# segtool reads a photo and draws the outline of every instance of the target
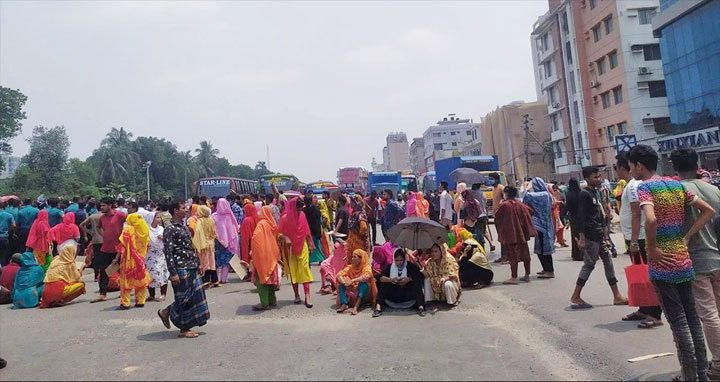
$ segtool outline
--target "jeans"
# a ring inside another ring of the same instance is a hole
[[[709,366],[702,327],[700,319],[696,311],[692,285],[690,281],[678,284],[659,281],[653,281],[657,293],[661,304],[672,331],[684,380],[689,381],[699,380],[706,381]]]
[[[371,244],[375,245],[377,242],[377,218],[368,218],[368,225],[370,226],[371,230],[371,240],[372,240]]]
[[[645,240],[638,240],[640,251],[632,255],[632,260],[633,264],[641,264],[641,261],[647,264],[647,258],[645,244]],[[639,312],[652,317],[655,319],[660,320],[662,315],[662,308],[659,306],[652,306],[650,307],[639,307]],[[626,239],[626,245],[630,248],[630,241]]]
[[[695,304],[697,312],[701,320],[706,338],[708,343],[707,345],[715,361],[720,361],[720,317],[719,313],[720,297],[720,270],[708,275],[698,275],[696,280],[692,282],[692,287],[695,298]]]
[[[584,263],[580,271],[577,282],[577,286],[584,286],[594,269],[598,259],[602,259],[606,278],[610,286],[616,285],[617,281],[612,261],[611,253],[605,243],[590,240],[586,240]]]

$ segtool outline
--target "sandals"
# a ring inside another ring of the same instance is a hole
[[[650,319],[643,321],[638,324],[637,327],[641,329],[650,329],[664,325],[662,321],[657,321]]]
[[[294,304],[302,304],[302,301],[299,297],[294,300]]]
[[[107,297],[99,297],[95,299],[90,301],[90,303],[96,303],[101,302],[108,301]]]
[[[169,317],[170,316],[166,317],[162,315],[162,310],[158,309],[157,313],[161,320],[163,324],[167,329],[171,329],[170,323],[169,321]]]
[[[622,320],[623,321],[642,321],[646,319],[646,316],[638,312],[634,312],[630,314],[623,317]]]
[[[376,318],[382,316],[383,312],[380,310],[374,310],[373,315],[372,313],[372,318]]]
[[[590,309],[594,307],[592,305],[585,302],[581,302],[583,303],[574,303],[571,305],[571,309],[575,310],[579,310]]]
[[[188,338],[196,338],[200,335],[199,334],[194,332],[189,331],[187,332],[182,332],[178,335],[179,337]]]
[[[265,307],[259,304],[258,305],[254,305],[252,308],[253,311],[263,311],[271,309],[269,307]]]
[[[424,309],[420,310],[419,309],[418,315],[421,317],[425,317],[427,315],[427,311]]]

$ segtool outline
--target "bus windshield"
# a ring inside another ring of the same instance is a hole
[[[257,192],[257,182],[250,180],[227,177],[215,177],[211,178],[202,178],[195,182],[193,186],[193,195],[204,196],[209,198],[216,197],[223,197],[232,194],[242,195]]]
[[[279,174],[269,174],[261,177],[260,181],[263,192],[267,193],[272,192],[271,184],[274,183],[278,190],[283,192],[291,190],[295,190],[298,186],[298,180],[295,176],[291,175]]]

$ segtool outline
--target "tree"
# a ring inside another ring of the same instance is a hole
[[[57,192],[62,190],[63,179],[68,160],[69,147],[70,143],[64,126],[58,126],[49,129],[42,126],[38,126],[33,129],[32,136],[26,140],[30,143],[30,151],[23,159],[23,163],[27,164],[30,169],[38,174],[40,178],[40,188],[49,192]]]
[[[28,98],[19,91],[0,86],[0,153],[7,154],[12,154],[12,147],[9,142],[13,138],[17,136],[22,131],[22,125],[21,121],[26,118],[26,114],[22,109]],[[5,165],[4,161],[0,157],[0,171],[4,169]]]
[[[105,185],[111,182],[116,182],[135,183],[140,180],[133,179],[134,171],[140,161],[140,157],[137,152],[132,149],[132,140],[133,134],[127,131],[122,127],[118,129],[114,127],[111,130],[101,142],[101,146],[93,154],[90,159],[97,169],[98,175],[98,180],[101,185]]]
[[[202,175],[206,177],[213,175],[215,175],[215,166],[218,159],[219,151],[218,149],[213,148],[212,144],[208,141],[201,141],[199,148],[195,150],[196,154],[195,161],[198,165]]]
[[[255,174],[255,178],[259,180],[261,176],[273,173],[266,166],[266,162],[262,161],[258,161],[254,169]]]

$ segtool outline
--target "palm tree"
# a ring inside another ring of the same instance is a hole
[[[216,174],[213,168],[220,153],[218,149],[213,148],[212,144],[208,141],[201,141],[199,149],[194,150],[197,154],[194,160],[199,166],[201,171],[205,177]]]
[[[99,179],[101,184],[118,181],[128,182],[133,168],[140,160],[139,154],[132,150],[131,141],[133,134],[129,132],[122,127],[118,129],[114,127],[111,130],[101,142],[101,146],[96,152],[100,159],[99,166],[100,170],[99,175]]]
[[[101,142],[101,146],[108,147],[126,147],[130,144],[133,133],[126,131],[123,126],[119,129],[112,127],[111,130]]]
[[[112,157],[111,150],[106,150],[103,154],[103,158],[101,162],[99,175],[99,179],[101,184],[106,184],[110,183],[115,182],[122,179],[127,179],[128,175],[128,172],[124,165]]]

